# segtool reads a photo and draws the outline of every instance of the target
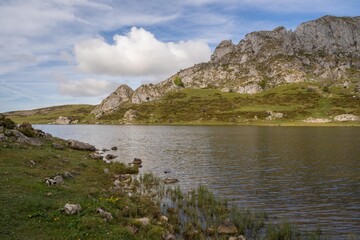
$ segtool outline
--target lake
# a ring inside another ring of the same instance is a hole
[[[278,219],[289,219],[304,229],[314,229],[318,226],[325,231],[340,238],[345,234],[360,234],[360,128],[344,127],[277,127],[235,126],[133,126],[123,125],[119,126],[101,125],[34,125],[39,129],[65,139],[75,139],[93,144],[99,149],[117,146],[119,150],[110,152],[118,156],[118,162],[131,163],[134,157],[143,159],[142,172],[152,172],[162,177],[174,177],[180,180],[180,185],[185,191],[200,184],[207,186],[218,196],[226,197],[239,206],[257,210],[265,210]]]

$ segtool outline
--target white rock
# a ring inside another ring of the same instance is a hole
[[[339,115],[335,117],[334,118],[335,121],[343,122],[352,121],[360,121],[360,117],[356,116],[352,114],[341,114],[343,115]]]
[[[64,207],[65,213],[69,215],[72,215],[80,212],[81,210],[81,206],[78,204],[72,204],[66,203]]]

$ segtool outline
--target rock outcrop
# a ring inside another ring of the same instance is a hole
[[[117,109],[122,103],[127,102],[130,100],[133,93],[133,91],[129,86],[125,85],[120,85],[117,89],[101,102],[101,104],[95,107],[91,113],[99,117],[108,112],[110,112]]]
[[[71,122],[71,120],[67,117],[59,116],[57,120],[56,119],[55,124],[63,125],[70,124]]]
[[[318,19],[300,24],[294,31],[288,30],[283,27],[278,27],[271,31],[260,31],[249,33],[238,44],[234,44],[229,40],[222,41],[216,48],[209,62],[197,64],[189,68],[180,71],[161,83],[142,85],[133,92],[127,90],[123,98],[113,93],[91,112],[96,115],[111,111],[124,102],[128,101],[134,104],[138,104],[159,99],[167,93],[182,87],[189,88],[211,88],[222,89],[227,92],[236,92],[244,94],[253,94],[273,87],[280,84],[287,83],[308,81],[334,83],[348,82],[356,84],[360,78],[360,17],[341,17],[325,16]],[[181,81],[181,87],[175,83]]]

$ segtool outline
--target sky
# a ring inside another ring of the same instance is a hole
[[[279,26],[294,30],[300,23],[315,19],[325,15],[346,16],[360,16],[360,1],[356,0],[183,0],[17,0],[0,0],[0,112],[31,109],[66,104],[98,104],[121,84],[126,84],[135,89],[143,84],[163,81],[180,70],[201,62],[207,62],[216,46],[223,40],[231,40],[236,44],[249,32],[261,30],[271,30]]]

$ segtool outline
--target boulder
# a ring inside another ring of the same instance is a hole
[[[63,150],[64,150],[64,146],[58,143],[53,143],[52,146],[54,149]]]
[[[67,117],[65,117],[59,116],[57,120],[56,119],[55,124],[63,125],[70,124],[71,122],[71,120]]]
[[[237,228],[236,227],[230,220],[231,219],[227,219],[222,223],[220,224],[217,230],[219,234],[234,234],[238,232]]]
[[[174,178],[166,178],[165,180],[164,178],[164,183],[167,184],[174,184],[178,182],[179,182],[179,180]]]
[[[110,221],[114,218],[113,217],[111,213],[104,210],[100,208],[97,208],[96,212],[99,213],[102,218],[106,221]]]
[[[67,141],[69,147],[73,149],[80,150],[94,151],[96,150],[95,146],[88,144],[90,143],[85,143],[75,140],[74,140],[71,139]]]
[[[343,114],[339,115],[335,117],[334,118],[335,121],[343,122],[354,121],[360,121],[360,117],[358,116],[356,116],[352,114]]]
[[[118,156],[111,154],[107,154],[105,157],[105,159],[110,160],[114,159]]]
[[[141,165],[142,164],[142,160],[138,158],[134,158],[133,162],[132,163],[137,165]]]
[[[81,210],[81,206],[78,204],[72,204],[66,203],[64,207],[65,213],[69,215],[72,215],[80,212]]]

